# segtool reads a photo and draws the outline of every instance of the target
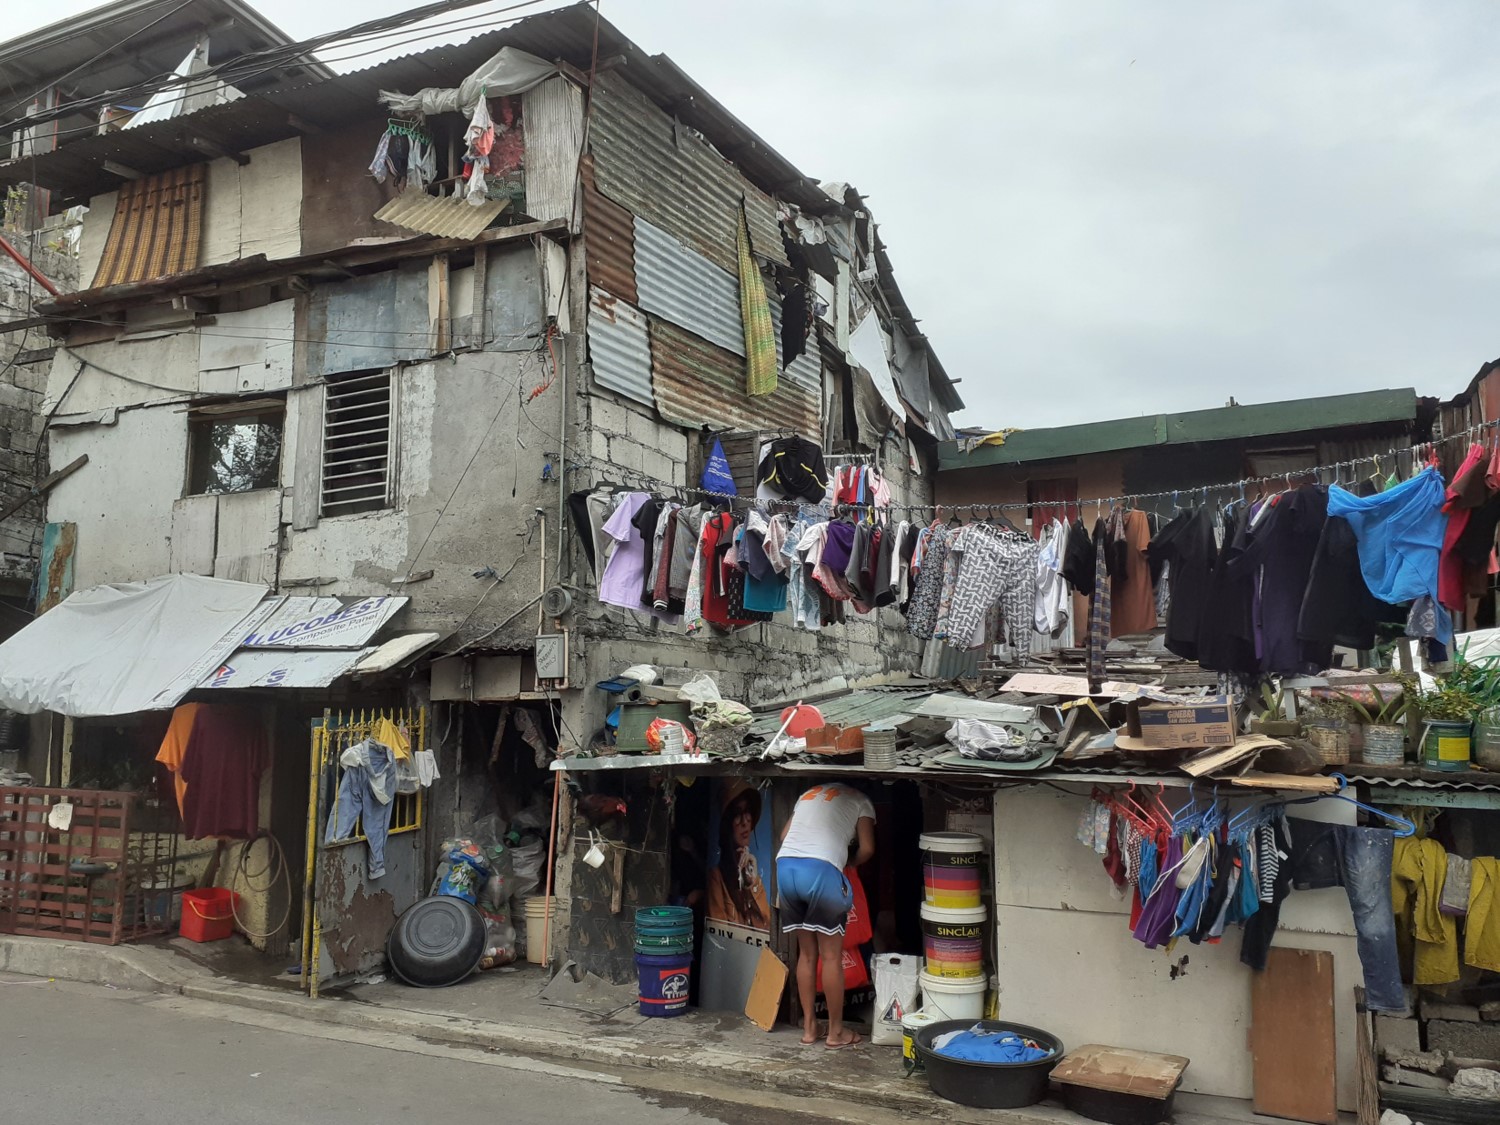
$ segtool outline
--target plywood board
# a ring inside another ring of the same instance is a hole
[[[1336,1049],[1334,1007],[1334,959],[1329,952],[1283,948],[1270,949],[1266,969],[1252,978],[1252,1019],[1250,1041],[1253,1063],[1253,1106],[1255,1113],[1324,1125],[1336,1123]]]
[[[1035,694],[1085,697],[1090,695],[1087,677],[1031,673],[1020,673],[1013,676],[1002,685],[1002,690]],[[1143,685],[1117,682],[1104,682],[1098,695],[1126,698],[1133,697],[1142,689]]]
[[[1053,1071],[1052,1080],[1063,1084],[1165,1100],[1175,1091],[1190,1060],[1184,1056],[1154,1053],[1127,1048],[1088,1044],[1068,1052]]]
[[[745,1008],[745,1015],[757,1026],[766,1031],[771,1031],[774,1027],[788,977],[788,967],[769,949],[762,949],[754,978]]]
[[[1293,790],[1320,793],[1334,793],[1338,791],[1338,783],[1332,776],[1302,776],[1286,774],[1249,773],[1228,779],[1233,785],[1252,788]]]
[[[214,495],[194,495],[173,501],[170,546],[170,570],[174,573],[189,573],[210,576],[214,574],[218,507],[218,497]]]

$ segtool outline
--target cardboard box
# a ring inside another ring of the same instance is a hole
[[[1169,701],[1146,698],[1129,705],[1128,728],[1131,737],[1138,740],[1148,749],[1204,748],[1235,743],[1235,707],[1227,695],[1209,699],[1189,701]]]

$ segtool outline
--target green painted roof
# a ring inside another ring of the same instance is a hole
[[[1152,446],[1219,441],[1324,430],[1331,428],[1415,421],[1418,401],[1414,388],[1400,388],[1278,402],[1128,418],[1071,426],[1019,431],[1000,446],[981,446],[964,455],[956,441],[941,443],[939,470],[949,470],[1071,457]]]

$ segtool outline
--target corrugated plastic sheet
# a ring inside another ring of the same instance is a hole
[[[649,406],[654,404],[651,343],[645,315],[629,304],[595,286],[591,286],[588,332],[589,354],[594,380],[601,385]]]
[[[403,192],[375,213],[375,218],[415,231],[441,236],[472,239],[488,227],[506,206],[507,200],[487,201],[478,206],[471,205],[465,198],[440,198],[415,189]]]
[[[745,393],[746,371],[744,359],[656,316],[649,316],[652,363],[652,382],[658,409],[665,420],[696,429],[703,424],[741,430],[791,429],[806,434],[818,434],[820,395],[799,387],[794,380],[782,379],[774,394],[752,398]]]
[[[590,143],[599,190],[636,214],[659,226],[727,272],[736,272],[736,212],[743,197],[755,253],[780,264],[786,264],[774,202],[750,183],[702,137],[675,122],[615,70],[597,76],[590,130]]]
[[[635,260],[634,217],[629,211],[599,193],[594,181],[592,157],[585,157],[583,164],[584,229],[589,283],[602,287],[610,293],[634,304],[638,303]]]

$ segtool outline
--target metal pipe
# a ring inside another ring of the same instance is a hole
[[[565,473],[563,468],[567,465],[566,440],[566,430],[568,417],[567,376],[570,354],[566,336],[563,341],[563,357],[559,374],[560,384],[560,409],[558,467],[558,493],[559,515],[557,527],[557,574],[561,576],[564,572],[564,531],[566,514]],[[564,268],[572,268],[570,264]]]
[[[542,603],[547,587],[547,569],[545,553],[545,548],[547,531],[546,526],[547,521],[544,509],[538,508],[537,513],[540,523],[539,578],[537,634],[541,634],[544,630],[545,616],[545,607]]]

